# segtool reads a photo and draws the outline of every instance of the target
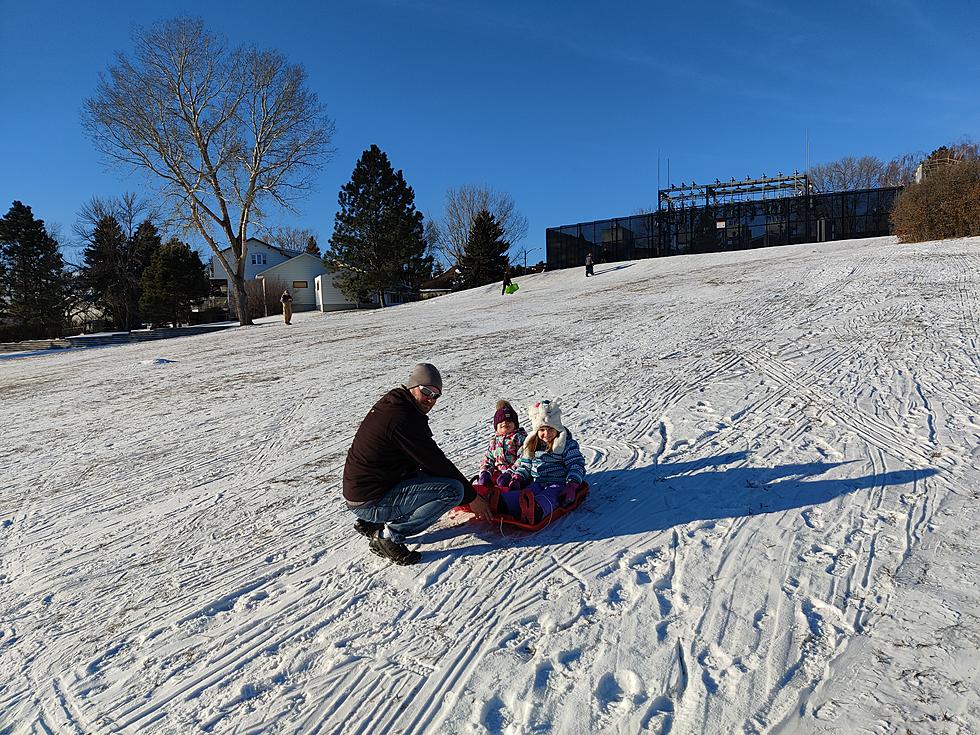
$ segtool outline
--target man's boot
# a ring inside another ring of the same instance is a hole
[[[380,531],[374,534],[371,539],[369,545],[370,550],[377,555],[387,559],[398,565],[409,565],[417,563],[421,560],[421,554],[417,551],[409,550],[405,544],[399,543],[389,539],[383,538]]]

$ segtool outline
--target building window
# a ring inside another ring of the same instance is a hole
[[[304,280],[294,280],[292,283],[292,288],[297,289],[304,289],[308,288],[308,282]]]
[[[266,265],[267,261],[266,254],[264,253],[251,253],[251,261],[252,265]]]

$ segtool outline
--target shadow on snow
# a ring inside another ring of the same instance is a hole
[[[423,534],[412,541],[429,543],[464,533],[477,535],[492,544],[454,550],[446,553],[478,554],[493,550],[502,534],[516,539],[517,545],[528,546],[624,536],[660,531],[698,521],[710,521],[780,512],[817,506],[850,493],[912,483],[936,474],[936,469],[914,469],[877,473],[859,477],[827,477],[832,471],[850,462],[792,464],[774,467],[727,466],[746,461],[748,454],[741,452],[685,462],[589,473],[590,493],[584,504],[574,512],[536,533],[528,533],[509,526],[501,527],[475,522]],[[426,556],[439,555],[439,551],[427,551]]]

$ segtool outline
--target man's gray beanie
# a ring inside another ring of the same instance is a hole
[[[437,368],[433,365],[428,363],[419,363],[413,369],[405,386],[410,389],[421,385],[435,387],[441,392],[442,390],[442,380],[441,375]]]

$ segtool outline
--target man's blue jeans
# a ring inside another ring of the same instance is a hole
[[[386,524],[391,540],[404,544],[405,537],[421,532],[432,525],[446,512],[460,503],[464,494],[463,484],[457,479],[436,477],[420,474],[395,485],[377,502],[369,506],[350,507],[351,511],[359,518],[369,522]]]

